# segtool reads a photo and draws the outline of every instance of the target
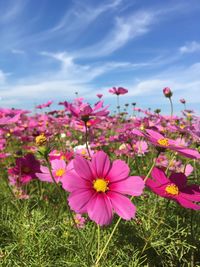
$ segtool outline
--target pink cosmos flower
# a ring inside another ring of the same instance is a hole
[[[75,222],[77,227],[80,228],[84,228],[86,220],[81,214],[76,214],[74,217]]]
[[[88,213],[90,219],[101,225],[107,225],[112,221],[113,215],[113,210],[125,220],[129,220],[135,216],[136,208],[132,203],[125,195],[137,196],[141,195],[144,187],[144,182],[140,176],[129,176],[130,171],[128,166],[123,160],[116,160],[112,163],[111,163],[108,156],[101,150],[92,156],[92,160],[90,161],[80,156],[76,156],[73,162],[74,169],[68,173],[67,177],[63,181],[63,188],[70,193],[68,200],[71,209],[78,213]]]
[[[136,142],[134,146],[134,149],[138,156],[139,154],[140,156],[143,155],[148,152],[148,146],[146,142],[147,141],[140,140]]]
[[[179,203],[183,207],[195,210],[200,210],[200,205],[198,205],[192,202],[200,202],[200,186],[196,185],[187,185],[187,177],[182,173],[177,173],[171,174],[169,178],[167,178],[163,170],[160,169],[155,167],[152,172],[151,175],[153,179],[149,178],[146,182],[147,187],[149,187],[153,192],[162,197],[166,198],[171,199]]]
[[[42,109],[48,107],[50,107],[53,102],[54,101],[47,101],[49,102],[39,105],[36,106],[37,109]]]
[[[176,141],[165,137],[161,134],[153,130],[147,129],[146,132],[147,132],[146,136],[151,143],[158,147],[167,148],[175,151],[186,157],[194,159],[200,159],[200,155],[197,150],[191,149],[181,145],[181,146],[176,144],[178,143]]]
[[[108,106],[104,107],[103,106],[103,101],[99,101],[92,107],[88,104],[87,103],[77,102],[74,104],[70,104],[72,103],[65,102],[65,106],[68,111],[70,111],[71,114],[77,118],[81,119],[82,121],[86,121],[86,122],[90,120],[90,118],[96,116],[94,117],[107,116],[109,113],[108,109],[107,111]]]
[[[122,87],[117,87],[119,88],[114,87],[111,89],[109,89],[109,92],[113,94],[119,95],[123,95],[129,92],[128,91],[128,90]]]
[[[170,88],[168,87],[167,87],[163,89],[163,94],[166,96],[164,97],[170,98],[173,94]]]
[[[67,172],[72,169],[72,164],[69,164],[67,165],[64,160],[60,159],[61,160],[57,159],[51,161],[50,160],[52,171],[53,176],[56,182],[57,183],[62,182],[62,180],[66,178]],[[39,180],[47,182],[52,183],[54,182],[52,178],[49,170],[48,167],[44,166],[41,166],[40,169],[41,172],[36,173],[36,175],[39,179]]]

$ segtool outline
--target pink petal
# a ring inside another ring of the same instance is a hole
[[[192,209],[195,210],[200,210],[200,205],[195,204],[188,200],[180,196],[175,200],[180,204],[180,205],[186,208]]]
[[[89,161],[88,161],[84,158],[80,156],[76,156],[74,160],[73,161],[74,168],[78,175],[83,178],[90,181],[91,179],[92,181],[93,175],[91,169],[91,165]]]
[[[83,189],[79,189],[74,191],[73,191],[68,198],[69,205],[71,209],[78,213],[83,213],[87,212],[87,205],[91,200],[92,199],[94,194],[95,194],[93,190]]]
[[[126,194],[134,196],[138,196],[142,194],[144,187],[144,182],[141,177],[137,176],[131,176],[121,181],[116,182],[109,184],[109,188],[112,192],[113,191],[123,194]]]
[[[150,179],[149,178],[146,182],[146,186],[150,188],[152,192],[153,191],[156,194],[162,197],[169,198],[173,198],[166,194],[165,187],[166,189],[166,185],[162,186],[160,186],[154,181]]]
[[[90,219],[94,221],[101,226],[110,224],[112,220],[113,215],[111,202],[110,201],[106,194],[102,193],[97,193],[90,201],[87,206],[88,216],[89,214]]]
[[[36,177],[40,178],[39,179],[39,180],[52,183],[54,182],[51,177],[50,173],[36,173]]]
[[[185,148],[179,148],[175,150],[177,151],[184,156],[188,158],[195,159],[200,159],[200,155],[198,151],[193,149]]]
[[[112,192],[108,192],[107,195],[110,199],[114,210],[119,216],[126,220],[130,220],[130,219],[135,217],[136,209],[136,208],[130,200],[126,197],[120,194]]]
[[[186,176],[188,176],[192,173],[194,168],[193,167],[191,164],[187,164],[185,168],[185,171],[184,172]]]
[[[94,154],[92,158],[92,165],[94,173],[95,178],[102,178],[106,177],[109,171],[111,166],[109,158],[105,152],[101,151],[98,152]]]
[[[156,139],[161,139],[165,137],[159,133],[155,131],[150,129],[146,129],[146,131],[150,137],[152,137]]]
[[[71,172],[67,172],[67,173],[63,178],[61,182],[62,182],[62,187],[67,191],[71,192],[78,189],[87,189],[92,188],[92,183],[87,180],[83,179],[74,171],[69,171]]]
[[[164,171],[156,167],[154,167],[151,173],[151,175],[154,179],[154,180],[159,182],[159,184],[164,184],[169,182],[168,178],[166,176]]]
[[[120,160],[115,160],[112,165],[111,169],[108,174],[107,177],[110,182],[114,182],[122,180],[127,178],[129,175],[130,170],[128,166],[124,161]]]
[[[53,170],[64,169],[66,168],[66,164],[65,161],[61,159],[62,160],[56,159],[51,161],[51,165]]]

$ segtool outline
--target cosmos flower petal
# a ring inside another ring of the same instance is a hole
[[[109,172],[107,177],[111,183],[114,182],[126,179],[129,175],[130,170],[128,166],[124,161],[120,160],[115,160],[113,163],[111,168]]]
[[[37,176],[39,180],[46,182],[54,183],[52,182],[54,182],[51,177],[50,173],[36,173],[36,177]]]
[[[91,163],[81,156],[79,156],[77,155],[73,161],[74,169],[80,177],[84,178],[85,179],[90,181],[91,179],[92,181],[93,176],[91,168]]]
[[[160,184],[167,183],[169,182],[168,178],[166,176],[164,171],[163,170],[156,167],[154,167],[151,173],[151,175],[154,179],[156,181]]]
[[[109,158],[105,152],[101,151],[100,151],[96,153],[95,153],[92,158],[92,165],[95,177],[106,177],[110,169],[111,165]]]
[[[78,213],[83,213],[87,212],[87,204],[90,203],[91,200],[95,192],[87,189],[78,189],[74,191],[73,191],[68,198],[68,202],[71,209]]]
[[[200,210],[200,205],[198,205],[194,203],[193,203],[189,200],[185,198],[180,196],[179,198],[176,198],[176,201],[182,206],[186,208],[192,209],[195,210]]]
[[[54,170],[61,169],[66,169],[66,165],[65,161],[61,159],[62,160],[56,159],[54,160],[52,160],[51,163],[52,169],[56,169]]]
[[[113,208],[116,213],[121,217],[126,220],[129,220],[135,217],[136,209],[136,208],[130,200],[126,197],[120,194],[113,192],[108,192],[108,194],[107,194],[110,199]]]
[[[90,201],[87,206],[88,216],[89,214],[90,219],[94,221],[101,226],[110,224],[112,220],[113,214],[112,210],[112,206],[110,200],[107,196],[107,195],[103,193],[101,194],[96,194]]]
[[[87,180],[83,179],[74,171],[69,171],[71,172],[67,172],[67,173],[63,178],[61,182],[62,182],[62,186],[66,191],[73,192],[74,190],[81,189],[87,189],[91,187],[91,182],[90,182]]]
[[[126,179],[118,182],[111,183],[109,187],[110,190],[113,191],[123,194],[126,194],[134,196],[138,196],[142,194],[144,187],[144,182],[142,178],[138,176],[131,176]]]

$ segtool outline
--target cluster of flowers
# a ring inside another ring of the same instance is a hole
[[[102,95],[98,94],[99,101],[93,106],[85,103],[83,98],[76,98],[73,103],[65,102],[58,103],[65,109],[49,111],[44,114],[30,115],[27,110],[0,109],[0,133],[1,137],[0,144],[0,159],[12,157],[9,148],[12,141],[21,145],[21,151],[14,151],[17,158],[14,166],[8,167],[8,179],[15,195],[19,198],[26,198],[30,197],[24,190],[24,185],[29,183],[33,180],[37,179],[43,182],[56,183],[61,185],[63,190],[69,192],[68,203],[71,209],[76,213],[76,222],[81,228],[85,222],[81,215],[87,213],[90,219],[101,225],[108,225],[112,220],[114,212],[124,219],[129,220],[135,217],[136,209],[131,197],[140,196],[143,192],[145,186],[158,195],[175,201],[185,208],[200,210],[200,206],[196,203],[200,201],[200,186],[193,184],[187,184],[187,178],[193,171],[193,165],[185,162],[185,158],[193,160],[199,165],[200,156],[198,149],[200,138],[199,118],[190,111],[185,110],[182,117],[174,116],[163,116],[158,113],[133,107],[143,115],[139,117],[120,114],[113,116],[109,115],[108,106],[104,107],[104,103],[101,99]],[[125,159],[146,158],[150,153],[154,155],[154,167],[149,175],[142,174],[135,176],[129,174],[132,173]],[[128,93],[128,89],[115,87],[108,91],[118,96]],[[36,107],[42,109],[52,106],[52,100]],[[171,98],[172,93],[168,87],[163,90],[166,97]],[[52,148],[52,143],[57,144],[57,148]],[[37,156],[39,151],[43,158]],[[112,162],[109,158],[115,158]]]

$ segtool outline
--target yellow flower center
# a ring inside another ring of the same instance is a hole
[[[108,186],[108,181],[104,180],[106,179],[99,178],[97,179],[93,182],[93,188],[98,192],[105,192],[109,189]]]
[[[171,184],[167,186],[166,185],[165,191],[169,194],[174,195],[178,195],[179,194],[179,190],[177,186],[175,184]]]
[[[35,141],[38,146],[42,146],[42,145],[46,144],[47,140],[47,139],[44,134],[42,134],[38,136],[35,138]]]
[[[58,169],[56,172],[56,176],[60,177],[64,175],[65,173],[65,169],[61,168],[62,169]]]
[[[87,153],[87,152],[84,148],[81,152],[82,155],[86,155]]]
[[[158,144],[163,146],[168,147],[169,146],[169,142],[168,139],[164,138],[159,139],[157,140]]]

